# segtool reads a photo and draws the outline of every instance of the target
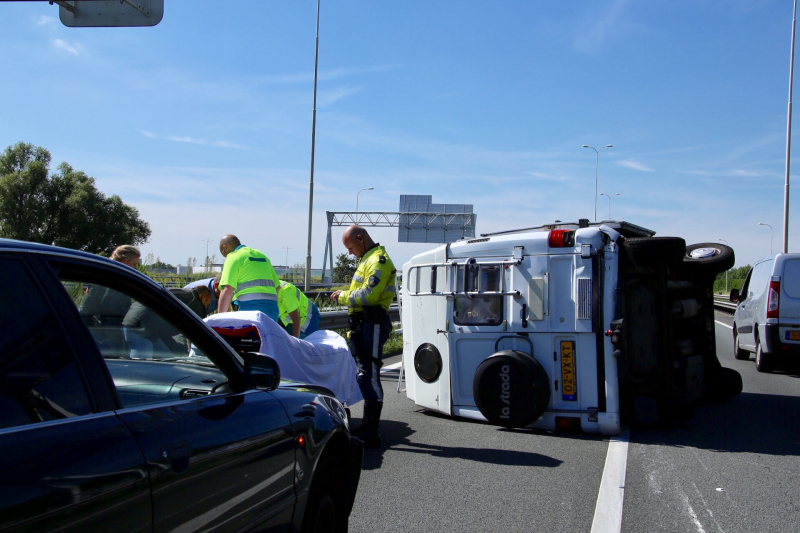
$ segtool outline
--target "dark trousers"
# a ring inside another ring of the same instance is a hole
[[[392,331],[392,325],[388,314],[384,311],[374,316],[375,322],[370,322],[368,318],[357,324],[351,332],[350,339],[350,348],[353,355],[356,359],[358,369],[357,382],[365,401],[383,401],[383,391],[380,379],[380,369],[382,365],[383,348]],[[376,328],[378,336],[377,350],[375,344]]]

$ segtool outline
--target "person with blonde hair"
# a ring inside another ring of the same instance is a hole
[[[138,248],[132,245],[121,245],[116,248],[111,255],[110,259],[124,264],[132,268],[136,269],[138,264],[140,263],[141,253]]]

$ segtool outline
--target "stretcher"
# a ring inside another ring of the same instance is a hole
[[[349,406],[363,399],[356,380],[357,366],[351,354],[346,340],[333,331],[323,330],[316,331],[303,340],[293,337],[268,316],[258,311],[240,311],[215,314],[204,319],[208,324],[237,350],[254,352],[270,356],[277,361],[280,367],[281,378],[321,386],[330,390],[339,401]]]

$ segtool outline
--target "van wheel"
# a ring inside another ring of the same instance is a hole
[[[676,237],[643,237],[641,238],[631,238],[625,239],[624,244],[629,248],[637,262],[646,263],[666,259],[678,259],[685,254],[686,246],[684,239]]]
[[[758,372],[765,373],[773,373],[773,363],[771,355],[764,353],[760,342],[758,342],[756,348],[756,367]]]
[[[735,255],[732,248],[720,243],[700,243],[687,246],[683,263],[684,271],[691,275],[713,276],[731,269],[735,263]]]
[[[750,354],[746,351],[740,348],[739,341],[739,335],[734,324],[733,334],[734,340],[734,357],[738,360],[749,360]]]

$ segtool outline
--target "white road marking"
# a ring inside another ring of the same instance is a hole
[[[716,323],[721,325],[729,329],[733,329],[732,325],[729,325],[717,320],[715,320]]]
[[[395,370],[399,369],[402,363],[402,361],[400,362],[395,363],[382,367],[381,372],[382,373],[393,370]]]
[[[591,533],[608,533],[619,532],[621,528],[628,450],[629,430],[619,435],[610,439],[605,465],[595,510]]]

